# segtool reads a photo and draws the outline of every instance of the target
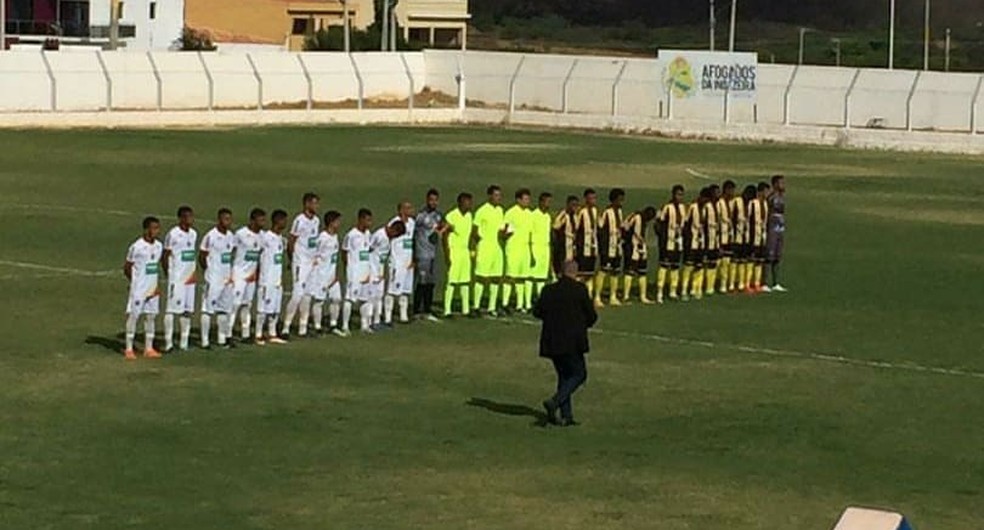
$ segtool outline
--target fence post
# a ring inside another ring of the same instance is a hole
[[[799,72],[800,65],[796,65],[791,74],[783,95],[783,125],[790,125],[791,121],[791,114],[790,110],[791,102],[791,91]]]
[[[723,97],[724,101],[723,110],[723,120],[725,124],[729,124],[730,122],[730,80],[729,83],[726,87],[725,92]]]
[[[363,79],[353,55],[349,52],[348,56],[352,65],[354,74],[356,78],[358,86],[358,92],[357,107],[359,111],[363,111],[364,89],[364,83]]]
[[[414,108],[414,99],[416,91],[415,88],[415,84],[410,67],[405,57],[405,54],[401,52],[399,55],[404,67],[405,72],[407,76],[409,89],[408,102],[408,112],[412,115]]]
[[[113,91],[112,84],[112,80],[105,62],[103,56],[102,50],[97,50],[96,55],[105,79],[106,85],[106,111],[109,112],[112,108],[112,97]]]
[[[47,51],[43,50],[41,52],[42,59],[48,76],[50,88],[50,111],[57,111],[57,82],[49,61],[46,55]]]
[[[612,85],[612,92],[611,113],[612,117],[616,117],[618,114],[618,89],[625,71],[627,69],[628,61],[624,60]]]
[[[158,112],[163,110],[163,90],[162,77],[157,66],[152,54],[149,50],[146,54],[151,65],[152,69],[157,85],[156,103]]]
[[[575,57],[564,79],[562,89],[562,112],[565,114],[569,113],[569,86],[574,72],[579,61],[579,59]]]
[[[296,56],[301,67],[307,83],[307,94],[306,109],[310,111],[313,107],[313,85],[312,78],[304,61],[302,54],[298,53]]]
[[[214,107],[214,81],[205,61],[202,52],[198,50],[197,54],[200,62],[206,75],[208,90],[208,105],[207,110],[212,111]]]
[[[672,82],[668,81],[666,84],[666,97],[667,117],[667,121],[673,121],[673,103]]]
[[[512,117],[515,109],[515,89],[518,76],[526,59],[524,54],[520,59],[514,72],[510,80],[509,89],[509,116]]]
[[[982,87],[984,87],[984,75],[980,75],[971,104],[970,123],[970,130],[972,135],[978,135],[978,115],[977,108],[980,102],[982,93]]]
[[[922,72],[921,70],[916,72],[913,83],[908,94],[906,104],[906,131],[913,131],[912,114],[912,102],[914,98]]]
[[[862,71],[859,67],[855,72],[850,84],[845,94],[844,117],[844,129],[851,129],[851,97],[858,80]]]
[[[251,54],[247,53],[246,58],[251,67],[253,71],[254,76],[257,82],[257,110],[263,110],[263,80],[255,64]]]
[[[461,113],[460,119],[464,119],[464,112],[467,106],[466,81],[462,60],[463,53],[456,54],[457,72],[456,79],[458,87],[458,108]]]

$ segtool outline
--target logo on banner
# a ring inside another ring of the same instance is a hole
[[[679,98],[687,98],[693,95],[695,88],[695,83],[690,62],[684,56],[678,56],[671,62],[667,68],[667,83],[674,97]]]

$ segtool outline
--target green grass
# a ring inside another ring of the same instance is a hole
[[[984,223],[984,184],[978,159],[780,146],[671,142],[613,136],[485,129],[328,128],[264,128],[226,131],[0,131],[0,287],[4,291],[0,345],[0,528],[589,528],[737,529],[830,528],[846,504],[901,509],[921,528],[971,528],[980,521],[984,481],[984,402],[984,341],[981,231]],[[418,201],[427,187],[438,186],[448,201],[461,188],[479,194],[489,182],[567,195],[587,185],[628,187],[630,207],[661,203],[675,181],[696,189],[704,183],[684,173],[686,167],[748,183],[780,170],[789,174],[788,295],[719,297],[697,303],[604,310],[593,343],[588,386],[574,400],[582,426],[569,430],[537,428],[523,406],[536,406],[554,382],[548,365],[535,356],[536,327],[513,322],[462,321],[440,325],[417,325],[368,339],[304,341],[284,348],[190,355],[129,364],[108,347],[121,330],[126,285],[118,274],[90,277],[14,266],[14,261],[100,272],[118,268],[145,212],[168,215],[182,202],[196,206],[202,233],[217,206],[230,205],[239,221],[250,206],[297,208],[301,193],[313,188],[350,218],[361,204],[387,215],[402,196]],[[817,359],[810,354],[834,355],[856,363],[885,362],[883,367]],[[920,371],[911,367],[948,368],[963,376]],[[474,397],[503,406],[469,406]]]

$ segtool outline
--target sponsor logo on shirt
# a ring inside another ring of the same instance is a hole
[[[260,257],[260,251],[256,250],[248,250],[245,254],[244,259],[248,262],[258,262]]]
[[[370,252],[365,250],[361,250],[360,252],[359,250],[359,261],[367,261],[369,260]]]
[[[225,252],[221,254],[221,263],[224,264],[231,264],[233,260],[233,257],[231,252]]]
[[[196,255],[196,250],[185,250],[181,252],[180,261],[185,262],[194,262]]]
[[[309,237],[307,241],[307,246],[309,249],[313,249],[317,248],[318,237]]]
[[[145,274],[150,275],[157,275],[159,271],[159,263],[156,262],[146,263],[145,270]]]
[[[403,241],[403,249],[406,250],[412,250],[413,248],[413,243],[412,239],[406,237]]]
[[[284,257],[283,253],[278,253],[274,255],[273,263],[277,265],[282,265],[284,261]]]

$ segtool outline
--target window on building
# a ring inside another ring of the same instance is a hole
[[[152,20],[156,19],[157,3],[152,1],[149,5],[149,18]]]
[[[306,35],[308,32],[308,25],[309,19],[305,18],[293,18],[292,33],[294,35]]]

